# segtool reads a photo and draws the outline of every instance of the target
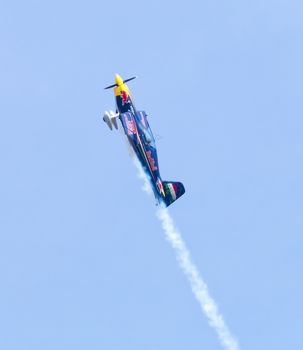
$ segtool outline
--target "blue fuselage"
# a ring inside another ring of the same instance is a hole
[[[137,111],[130,97],[123,103],[121,97],[117,95],[116,99],[117,105],[117,109],[119,113],[119,117],[129,142],[137,156],[143,168],[149,177],[155,195],[158,200],[162,199],[161,192],[161,188],[162,184],[159,169],[155,141],[150,127],[148,123],[146,113],[143,111]]]

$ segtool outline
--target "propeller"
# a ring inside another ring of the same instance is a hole
[[[123,83],[125,83],[135,79],[136,78],[138,77],[136,76],[129,78],[123,81]]]
[[[108,89],[113,88],[119,86],[117,84],[113,84],[113,85],[108,86],[103,89]]]
[[[135,79],[136,78],[138,77],[136,76],[129,78],[125,80],[123,80],[123,84],[130,81]],[[117,82],[116,84],[111,85],[104,88],[104,89],[108,89],[116,87],[118,87],[118,86]]]

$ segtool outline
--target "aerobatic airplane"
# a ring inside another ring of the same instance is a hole
[[[179,182],[163,181],[160,176],[155,141],[147,119],[147,115],[145,111],[137,111],[128,88],[125,83],[136,78],[134,77],[124,80],[117,73],[115,79],[116,83],[105,88],[106,89],[113,88],[116,100],[116,114],[113,111],[105,112],[103,119],[110,129],[112,130],[113,126],[118,130],[118,119],[121,122],[128,141],[138,158],[143,168],[149,179],[158,205],[162,202],[167,206],[171,204],[186,192],[185,191],[183,184]]]

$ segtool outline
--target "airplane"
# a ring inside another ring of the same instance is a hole
[[[170,205],[185,193],[184,185],[180,182],[166,181],[162,181],[160,174],[155,140],[147,119],[147,115],[145,111],[138,111],[135,107],[130,91],[126,83],[136,78],[134,77],[124,80],[120,75],[116,74],[115,79],[115,84],[106,87],[105,89],[109,89],[113,88],[116,101],[116,114],[112,111],[105,111],[103,119],[110,129],[118,129],[118,120],[121,123],[130,146],[133,150],[142,166],[144,171],[149,179],[155,196],[157,205],[163,203],[166,207]]]

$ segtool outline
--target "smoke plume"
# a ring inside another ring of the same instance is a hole
[[[218,336],[221,345],[227,350],[240,350],[237,341],[231,333],[226,325],[223,317],[219,311],[216,303],[210,295],[206,284],[201,277],[198,269],[193,262],[190,254],[180,233],[176,228],[173,220],[169,213],[168,209],[162,206],[161,205],[157,211],[157,217],[160,221],[165,234],[166,238],[174,250],[180,267],[184,273],[188,280],[192,291],[196,298],[204,314],[207,318],[210,326],[214,329]],[[134,159],[135,166],[138,170],[138,176],[142,179],[144,184],[143,187],[144,192],[151,194],[152,192],[147,176],[138,161]]]

